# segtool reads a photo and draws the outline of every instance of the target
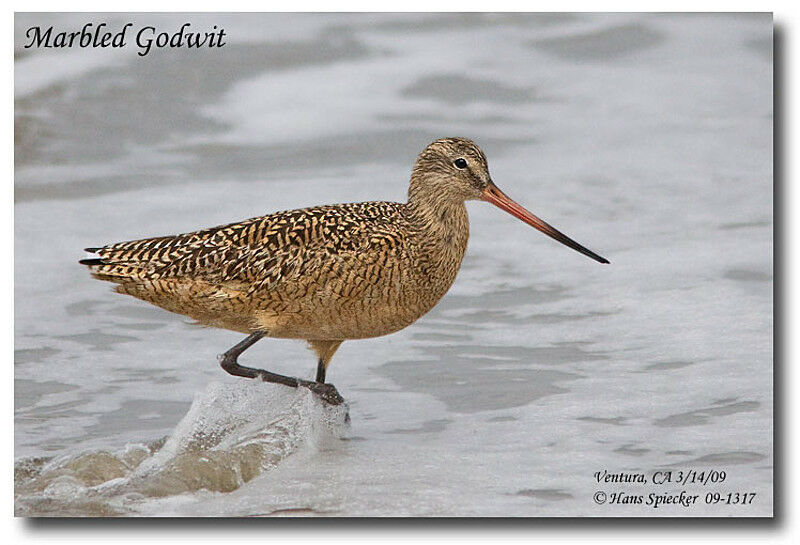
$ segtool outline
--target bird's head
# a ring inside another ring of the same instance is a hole
[[[432,204],[436,203],[472,200],[483,200],[491,203],[565,245],[601,263],[610,263],[606,259],[579,244],[534,215],[507,196],[492,182],[485,154],[474,142],[465,138],[453,137],[436,140],[425,148],[418,156],[413,170],[409,192],[409,201],[427,201]]]
[[[420,190],[428,191],[460,201],[480,199],[482,192],[491,182],[487,160],[482,150],[471,140],[464,138],[444,138],[435,141],[426,147],[418,156],[412,174],[412,191],[415,180]]]

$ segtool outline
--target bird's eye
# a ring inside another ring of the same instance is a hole
[[[454,165],[459,169],[463,169],[467,168],[467,163],[465,159],[463,158],[459,158],[454,161]]]

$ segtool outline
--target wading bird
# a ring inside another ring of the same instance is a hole
[[[118,284],[115,291],[138,298],[170,311],[188,316],[202,324],[240,332],[248,336],[219,357],[220,365],[230,374],[298,387],[307,387],[332,404],[343,401],[333,385],[325,383],[327,365],[343,341],[381,336],[406,328],[430,310],[452,286],[466,250],[469,230],[465,201],[484,199],[565,245],[603,264],[608,262],[533,215],[498,189],[490,178],[486,156],[476,144],[465,138],[444,138],[431,143],[418,156],[412,172],[407,203],[368,202],[322,206],[286,211],[184,234],[144,239],[85,249],[98,257],[79,261],[90,268],[94,277]],[[263,337],[305,339],[318,355],[316,383],[238,364],[239,355]]]

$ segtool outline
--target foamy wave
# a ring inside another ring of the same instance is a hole
[[[320,448],[328,441],[342,437],[348,428],[349,420],[347,405],[330,406],[304,388],[296,389],[253,381],[242,381],[235,383],[212,383],[204,392],[197,394],[189,412],[166,439],[147,444],[129,445],[119,452],[95,451],[57,458],[31,458],[20,460],[15,464],[16,515],[21,516],[71,516],[76,515],[101,516],[136,514],[136,504],[148,498],[169,496],[203,490],[218,492],[230,492],[277,465],[299,448]]]

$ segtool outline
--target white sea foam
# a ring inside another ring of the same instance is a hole
[[[349,421],[347,405],[330,406],[303,387],[298,389],[254,381],[241,381],[236,384],[213,383],[197,395],[189,411],[165,441],[147,445],[129,445],[118,452],[90,451],[59,457],[50,461],[25,459],[17,463],[16,491],[18,515],[35,515],[50,512],[63,515],[72,514],[90,505],[102,506],[115,514],[135,514],[139,503],[148,498],[159,498],[200,491],[231,492],[263,473],[273,469],[301,448],[320,449],[341,439],[347,430]]]

